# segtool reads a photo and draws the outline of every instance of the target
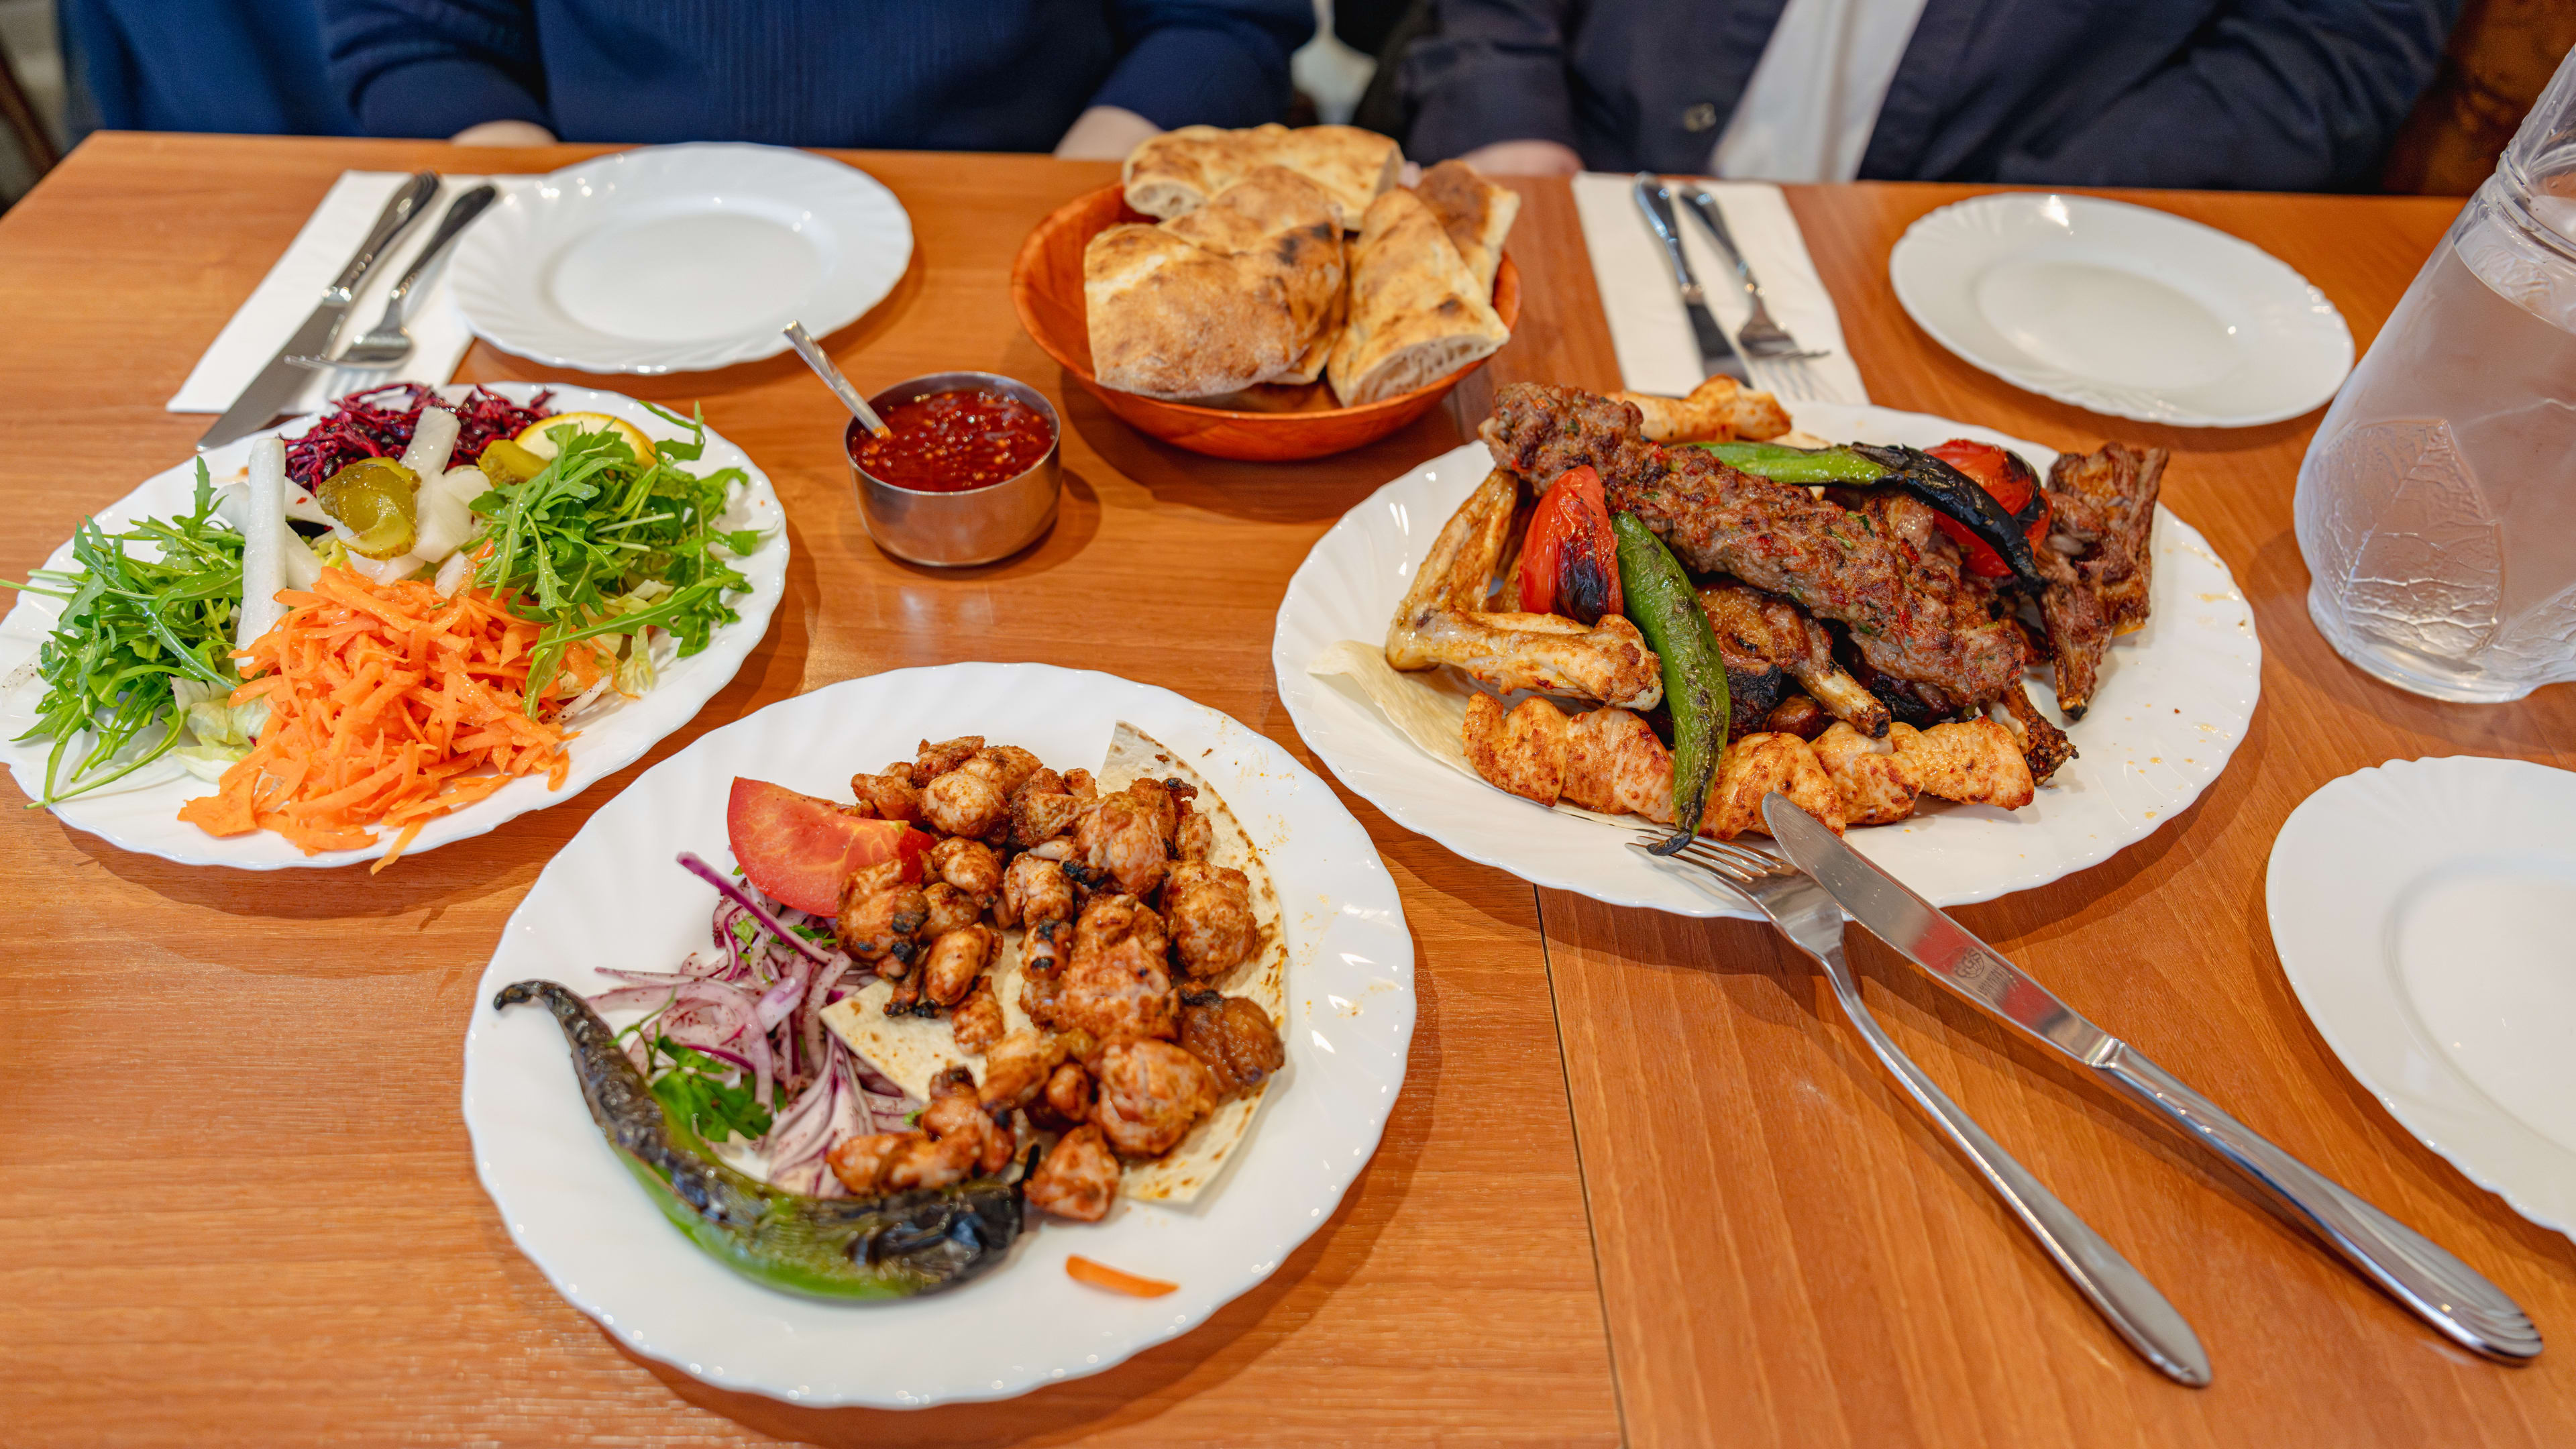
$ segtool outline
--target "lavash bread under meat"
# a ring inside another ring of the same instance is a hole
[[[1522,202],[1517,192],[1489,181],[1463,162],[1450,159],[1427,169],[1413,188],[1434,214],[1487,294],[1491,296],[1504,244]]]
[[[1333,391],[1344,406],[1356,406],[1408,392],[1494,353],[1510,335],[1489,301],[1489,289],[1480,284],[1431,208],[1411,190],[1386,192],[1371,204],[1352,254],[1350,316],[1326,369]]]
[[[1291,129],[1274,123],[1247,130],[1230,131],[1206,126],[1188,126],[1149,139],[1131,151],[1122,170],[1126,200],[1135,210],[1167,220],[1196,210],[1253,169],[1266,165],[1284,166],[1320,184],[1332,198],[1341,228],[1355,231],[1373,198],[1394,186],[1402,166],[1401,150],[1392,139],[1350,126],[1319,126]]]

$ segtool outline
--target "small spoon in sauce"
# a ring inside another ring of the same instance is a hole
[[[891,437],[890,430],[841,372],[799,320],[789,324],[782,330],[798,354],[862,425],[879,438]]]

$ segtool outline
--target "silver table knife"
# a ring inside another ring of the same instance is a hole
[[[1964,928],[1862,856],[1787,798],[1774,793],[1763,804],[1768,832],[1792,860],[1824,886],[1848,914],[1944,985],[2174,1122],[2250,1180],[2358,1269],[2425,1321],[2462,1346],[2507,1362],[2526,1362],[2541,1353],[2543,1339],[2519,1305],[2466,1264],[2240,1123],[2135,1049],[2084,1018]]]
[[[387,249],[425,210],[441,184],[435,171],[415,173],[390,199],[359,248],[325,292],[319,304],[197,443],[200,449],[218,447],[263,429],[298,393],[312,374],[288,361],[293,356],[327,354],[362,282]]]
[[[1649,230],[1663,246],[1700,353],[1704,376],[1722,374],[1750,384],[1749,369],[1706,304],[1705,292],[1693,272],[1684,250],[1670,189],[1654,174],[1640,171],[1633,180],[1632,193]]]

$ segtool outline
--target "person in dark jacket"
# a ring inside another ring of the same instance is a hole
[[[98,128],[265,134],[357,134],[358,127],[325,70],[318,0],[59,0],[58,15],[70,92],[67,121],[76,137]]]
[[[1194,122],[1240,127],[1281,118],[1289,103],[1288,54],[1313,32],[1309,0],[573,0],[323,0],[332,74],[368,134],[447,137],[470,142],[749,140],[790,145],[1031,151],[1117,156],[1154,131]]]
[[[1798,180],[1884,179],[2293,190],[2348,190],[2369,187],[2386,146],[2433,75],[2460,0],[1433,0],[1438,33],[1410,45],[1400,75],[1410,122],[1407,152],[1425,161],[1461,155],[1492,171],[1654,170]]]

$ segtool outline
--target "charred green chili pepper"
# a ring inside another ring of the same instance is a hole
[[[750,1279],[791,1292],[837,1300],[909,1297],[958,1285],[1000,1263],[1020,1229],[1023,1209],[1020,1184],[993,1178],[870,1199],[826,1199],[781,1192],[713,1160],[689,1125],[672,1119],[604,1021],[580,996],[555,981],[531,980],[510,985],[495,995],[495,1010],[535,1000],[553,1012],[571,1048],[575,1071],[594,1120],[666,1217],[701,1248]]]
[[[2026,524],[2017,520],[1984,486],[1940,459],[1912,447],[1853,444],[1849,451],[1885,466],[1889,474],[1930,505],[1963,526],[1996,552],[2024,587],[2035,594],[2044,588],[2024,533]]]
[[[1859,486],[1898,483],[1993,548],[2024,587],[2035,593],[2042,589],[2025,532],[2031,518],[2018,519],[1978,483],[1940,459],[1912,447],[1861,444],[1810,450],[1772,443],[1738,442],[1695,444],[1738,471],[1788,484]]]
[[[1674,730],[1672,800],[1676,833],[1652,849],[1661,854],[1676,852],[1695,838],[1729,733],[1730,706],[1728,680],[1715,635],[1685,572],[1663,541],[1635,516],[1623,513],[1612,516],[1625,612],[1660,658],[1666,701]]]
[[[1834,484],[1868,484],[1882,481],[1890,470],[1848,448],[1803,449],[1775,443],[1735,441],[1695,444],[1736,470],[1776,481],[1807,486]]]

